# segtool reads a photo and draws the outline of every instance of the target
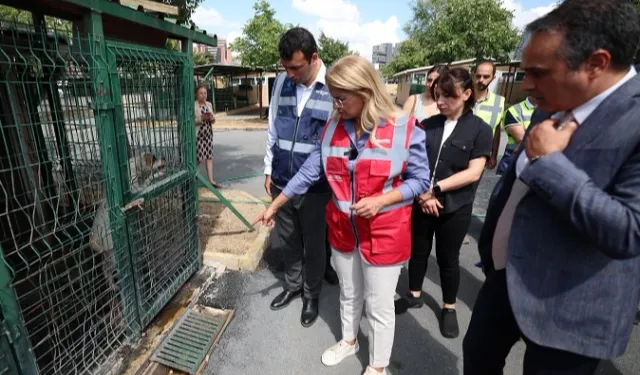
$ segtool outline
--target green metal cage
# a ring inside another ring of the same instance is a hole
[[[68,20],[52,19],[33,13],[32,21],[0,19],[0,256],[0,374],[82,374],[98,372],[116,359],[123,345],[134,341],[162,308],[202,264],[198,238],[194,116],[193,111],[193,69],[190,38],[184,38],[181,52],[108,38],[102,20],[120,4],[93,0],[93,10],[85,9]],[[67,1],[80,10],[78,1]]]

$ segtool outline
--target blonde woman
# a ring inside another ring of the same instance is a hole
[[[358,56],[346,56],[335,63],[326,75],[326,81],[333,100],[334,113],[325,127],[323,135],[305,163],[270,206],[256,221],[271,226],[277,210],[291,198],[304,193],[324,173],[332,189],[334,199],[327,205],[326,212],[332,257],[340,285],[340,311],[342,330],[342,339],[322,354],[322,362],[328,366],[336,365],[359,350],[357,335],[364,305],[373,330],[369,333],[369,363],[364,374],[385,374],[391,355],[395,326],[394,295],[402,264],[409,259],[411,246],[411,207],[415,197],[428,190],[429,176],[424,133],[416,124],[415,118],[400,114],[384,88],[381,78],[371,63]]]
[[[194,107],[195,115],[195,121],[197,129],[197,161],[199,165],[205,159],[209,181],[216,189],[222,186],[215,182],[213,170],[213,133],[212,124],[215,123],[215,118],[212,103],[207,101],[207,89],[205,85],[201,85],[196,88],[196,99]]]
[[[424,93],[410,96],[405,102],[403,109],[406,112],[414,116],[420,122],[439,113],[436,102],[431,94],[431,88],[433,84],[438,78],[446,66],[434,65],[427,73],[426,89]]]

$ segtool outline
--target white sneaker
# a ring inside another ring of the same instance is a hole
[[[387,373],[385,368],[382,372],[379,372],[373,368],[369,366],[368,365],[363,375],[386,375]]]
[[[357,341],[356,341],[355,345],[349,345],[346,341],[342,340],[326,350],[323,354],[321,359],[323,364],[327,366],[333,366],[338,364],[342,361],[347,357],[356,354],[359,350],[359,345]]]

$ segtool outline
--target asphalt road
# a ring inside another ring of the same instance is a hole
[[[340,332],[338,288],[325,284],[321,297],[320,317],[311,328],[303,328],[299,323],[301,300],[296,300],[286,309],[274,312],[269,309],[270,302],[282,289],[282,274],[273,270],[277,269],[279,254],[268,250],[261,268],[255,273],[229,273],[214,286],[216,296],[211,304],[236,308],[236,314],[211,358],[205,373],[211,375],[244,375],[361,374],[368,361],[367,324],[363,321],[360,339],[361,349],[357,356],[349,358],[336,367],[326,367],[319,362],[322,352],[339,338]],[[396,334],[390,369],[390,374],[426,374],[449,375],[460,374],[462,367],[462,336],[453,340],[441,338],[437,321],[441,299],[437,266],[432,256],[423,291],[427,303],[423,308],[398,316],[396,323]],[[215,162],[216,178],[222,180],[233,177],[261,173],[263,169],[265,134],[261,132],[228,131],[215,133]],[[461,332],[465,332],[470,320],[471,310],[484,276],[473,264],[478,260],[475,241],[482,225],[482,216],[488,197],[497,179],[493,172],[487,172],[482,180],[474,210],[478,217],[473,220],[470,230],[471,244],[463,246],[460,257],[461,275],[458,309]],[[597,374],[640,374],[640,329],[635,329],[625,356],[613,362],[605,362]],[[227,183],[229,187],[243,189],[257,196],[265,195],[262,176]],[[524,345],[518,344],[513,349],[506,365],[505,374],[521,374]],[[400,277],[397,289],[399,294],[404,294],[408,287],[406,271]]]

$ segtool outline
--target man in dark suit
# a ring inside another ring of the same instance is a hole
[[[524,361],[524,374],[594,374],[601,359],[617,358],[626,351],[640,297],[640,78],[632,65],[640,37],[640,24],[637,12],[624,0],[566,0],[547,15],[528,25],[531,38],[524,51],[521,67],[527,72],[522,86],[538,101],[539,108],[516,156],[492,194],[479,244],[480,254],[487,278],[478,296],[464,343],[464,374],[502,375],[505,359],[513,346],[521,337],[527,345]]]

